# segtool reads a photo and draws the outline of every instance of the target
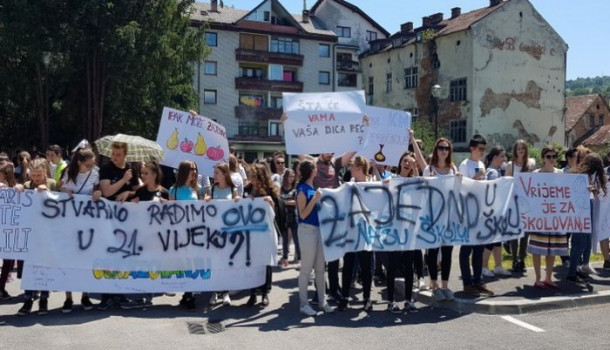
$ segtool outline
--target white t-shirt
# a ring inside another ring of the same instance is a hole
[[[460,164],[459,168],[459,172],[465,176],[469,178],[474,178],[478,172],[478,171],[482,170],[485,171],[485,166],[483,162],[479,160],[479,161],[475,162],[475,161],[468,159],[466,159]]]
[[[230,175],[231,179],[237,190],[237,193],[239,197],[243,197],[244,187],[244,185],[242,177],[239,173],[235,172],[231,172]]]
[[[63,188],[70,189],[73,194],[92,195],[95,188],[99,183],[99,175],[98,171],[94,168],[88,172],[82,173],[78,172],[75,183],[71,179],[68,179],[67,171],[62,178],[63,184]]]
[[[446,174],[440,173],[438,171],[435,166],[429,165],[425,168],[424,168],[422,176],[426,177],[433,176],[453,176],[458,172],[456,167],[452,166]]]
[[[522,172],[522,167],[518,165],[514,164],[512,161],[507,164],[507,167],[512,166],[513,166],[513,176],[521,172]],[[528,172],[531,172],[535,170],[536,168],[536,163],[534,158],[529,158],[527,163],[528,165]]]

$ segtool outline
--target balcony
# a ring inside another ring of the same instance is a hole
[[[350,60],[346,60],[342,61],[338,61],[337,64],[337,71],[344,72],[352,72],[361,73],[359,65],[359,62]]]
[[[271,108],[252,107],[246,106],[235,106],[235,116],[237,119],[250,120],[278,120],[281,118],[282,110],[283,109]]]
[[[303,83],[299,81],[289,82],[291,81],[273,80],[269,80],[254,78],[240,77],[235,78],[236,89],[241,90],[269,91],[280,92],[303,92]]]
[[[277,52],[261,51],[242,49],[238,48],[236,51],[236,60],[244,62],[253,62],[270,64],[274,64],[296,66],[303,66],[304,56],[302,55],[281,53]]]
[[[263,142],[282,143],[284,140],[282,133],[275,129],[275,134],[272,133],[266,121],[240,121],[238,125],[238,134],[230,138],[234,141]]]

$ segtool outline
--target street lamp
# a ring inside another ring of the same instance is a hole
[[[431,91],[432,96],[434,100],[435,120],[435,142],[438,138],[438,119],[439,105],[438,100],[440,95],[441,87],[440,85],[436,84],[432,86]]]

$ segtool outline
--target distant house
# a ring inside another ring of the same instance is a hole
[[[442,12],[423,17],[421,27],[414,27],[413,22],[407,22],[389,38],[371,42],[371,49],[360,56],[368,104],[410,111],[414,117],[427,118],[434,122],[438,112],[438,123],[452,141],[457,148],[464,151],[472,134],[482,134],[489,143],[511,147],[515,140],[523,139],[539,147],[547,143],[554,142],[561,144],[565,143],[564,128],[566,57],[568,48],[565,42],[528,0],[490,0],[488,6],[465,13],[459,8],[452,8],[450,17],[445,19]],[[433,97],[432,88],[435,84],[440,86],[438,97]]]
[[[582,144],[596,151],[603,149],[610,144],[610,108],[607,102],[600,94],[591,94],[587,95],[570,97],[566,98],[566,142],[569,147],[577,146]]]

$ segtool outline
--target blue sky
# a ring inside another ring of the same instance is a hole
[[[567,79],[573,79],[580,77],[592,77],[606,75],[610,75],[610,69],[607,62],[610,58],[610,47],[602,33],[607,32],[606,24],[610,9],[610,0],[530,0],[534,6],[569,45],[567,68]],[[469,11],[489,5],[489,0],[347,0],[353,4],[359,7],[388,31],[393,33],[398,31],[401,23],[412,21],[416,26],[421,25],[421,17],[438,12],[443,12],[446,18],[450,17],[450,8],[455,7],[461,7],[463,13]],[[237,8],[249,10],[259,4],[263,0],[223,0],[225,6],[233,5]],[[303,7],[303,0],[279,0],[291,13],[300,13]],[[316,0],[307,0],[307,8],[312,7]]]

